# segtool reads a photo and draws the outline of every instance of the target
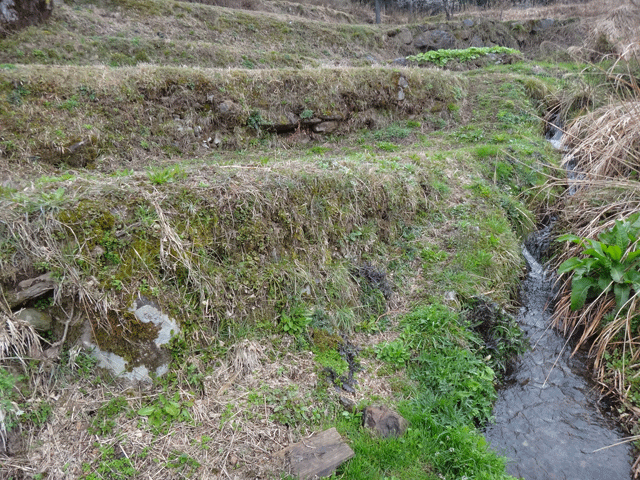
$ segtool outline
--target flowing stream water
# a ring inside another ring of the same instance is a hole
[[[518,317],[520,325],[530,341],[531,348],[519,358],[512,374],[507,377],[494,408],[495,423],[487,426],[485,435],[494,450],[509,458],[508,473],[526,480],[626,480],[631,478],[631,448],[628,443],[606,448],[623,440],[623,436],[613,423],[599,410],[597,394],[594,383],[589,380],[585,359],[579,355],[571,356],[571,346],[566,344],[566,340],[550,327],[550,304],[553,297],[553,281],[529,251],[522,247],[528,266],[528,274],[522,285],[521,296],[523,304]]]

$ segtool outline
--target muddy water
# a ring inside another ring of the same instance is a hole
[[[626,480],[631,478],[631,448],[626,444],[596,451],[621,441],[623,435],[599,412],[594,386],[587,378],[583,359],[570,355],[570,347],[565,345],[565,340],[549,327],[550,320],[549,301],[552,295],[552,286],[543,269],[525,248],[529,272],[521,291],[523,305],[518,319],[532,346],[520,359],[513,374],[507,378],[494,409],[495,423],[487,427],[485,434],[493,449],[510,459],[507,470],[511,475],[529,480]]]

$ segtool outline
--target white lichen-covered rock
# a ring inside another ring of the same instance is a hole
[[[174,336],[178,334],[180,329],[178,323],[162,312],[156,304],[141,297],[136,299],[130,311],[135,317],[135,322],[149,326],[153,333],[152,338],[127,339],[133,348],[127,352],[127,358],[123,358],[121,350],[113,347],[119,342],[115,339],[107,344],[92,337],[92,330],[87,327],[83,340],[84,346],[92,351],[92,355],[98,362],[98,366],[107,369],[115,375],[129,380],[144,381],[151,381],[153,376],[161,376],[167,372],[171,356],[166,347]]]

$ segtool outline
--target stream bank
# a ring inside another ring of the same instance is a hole
[[[572,348],[562,336],[550,327],[551,307],[554,280],[533,255],[524,246],[523,250],[529,271],[521,289],[522,306],[517,318],[532,347],[520,357],[512,373],[507,377],[494,408],[495,423],[486,428],[486,437],[494,449],[512,460],[507,469],[508,473],[526,480],[571,479],[597,480],[631,478],[631,448],[629,444],[613,446],[623,440],[623,436],[612,421],[599,410],[596,386],[588,377],[585,358],[579,354],[571,355]]]

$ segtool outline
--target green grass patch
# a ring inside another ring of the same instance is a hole
[[[445,306],[435,304],[419,308],[401,320],[400,327],[404,329],[401,339],[385,345],[379,351],[397,351],[397,347],[413,352],[411,358],[406,360],[409,374],[418,384],[418,392],[414,398],[400,402],[399,411],[410,423],[410,428],[402,437],[385,439],[373,438],[361,429],[359,415],[343,414],[338,426],[342,433],[348,435],[356,455],[347,465],[340,468],[339,472],[349,479],[393,478],[406,479],[472,478],[492,480],[511,478],[504,473],[505,460],[492,452],[476,426],[489,420],[496,393],[493,385],[494,371],[486,364],[478,347],[479,341],[459,314]],[[393,354],[394,362],[399,358]]]

